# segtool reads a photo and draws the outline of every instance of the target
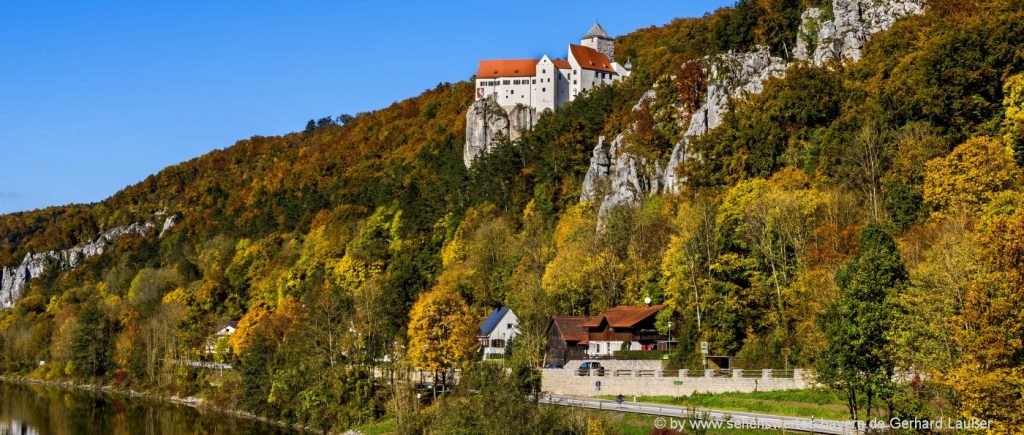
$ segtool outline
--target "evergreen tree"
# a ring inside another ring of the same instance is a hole
[[[886,350],[888,341],[887,333],[893,325],[894,317],[890,298],[904,290],[909,282],[909,275],[900,257],[896,244],[879,223],[870,223],[861,235],[860,246],[861,252],[837,273],[836,280],[840,292],[839,299],[819,317],[819,324],[829,342],[817,361],[817,380],[845,395],[851,418],[858,419],[862,397],[865,404],[865,420],[870,422],[872,410],[878,398],[890,403],[893,393],[894,361]]]
[[[67,374],[81,378],[91,378],[103,375],[112,362],[111,349],[109,341],[111,333],[107,329],[108,322],[97,300],[91,300],[84,304],[77,316],[77,323],[72,335],[71,348],[71,358],[67,367]]]

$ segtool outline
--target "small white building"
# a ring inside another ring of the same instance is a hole
[[[594,87],[618,81],[629,75],[630,65],[620,65],[614,61],[614,39],[596,22],[581,40],[580,45],[568,44],[567,59],[552,59],[545,55],[539,59],[482,60],[479,64],[476,81],[476,101],[495,95],[499,105],[507,108],[522,105],[534,108],[539,112],[546,110],[555,110],[584,91]]]
[[[217,343],[221,340],[225,340],[233,334],[237,329],[238,321],[222,321],[215,324],[216,331],[213,336],[207,339],[206,350],[207,354],[212,354],[216,353],[216,349]]]
[[[511,342],[519,333],[519,322],[517,317],[513,311],[507,307],[501,307],[493,311],[484,321],[481,326],[478,336],[478,340],[482,350],[484,359],[497,359],[504,358],[507,346],[510,346]]]

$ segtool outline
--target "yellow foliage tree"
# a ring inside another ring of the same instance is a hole
[[[989,420],[994,424],[991,433],[1017,433],[1024,424],[1024,312],[1020,308],[1020,301],[1024,293],[1024,210],[1018,209],[1009,214],[997,215],[983,222],[978,234],[978,242],[982,249],[979,256],[984,270],[972,283],[965,297],[963,308],[954,323],[960,327],[954,332],[954,339],[962,349],[962,354],[947,380],[958,394],[965,417]]]
[[[1003,136],[1004,140],[1011,148],[1018,163],[1024,163],[1024,74],[1017,74],[1007,79],[1003,87],[1004,99],[1003,103],[1005,110],[1005,117],[1003,125]]]
[[[960,145],[947,156],[934,159],[928,162],[924,185],[924,200],[937,215],[959,211],[973,211],[993,198],[1000,192],[1020,186],[1021,170],[1015,163],[1010,152],[999,140],[986,137],[979,137],[971,139]]]
[[[257,326],[271,314],[270,310],[261,306],[251,308],[240,320],[237,329],[229,338],[229,345],[237,355],[242,355],[247,351],[254,335],[258,330]]]
[[[477,323],[468,306],[461,296],[444,286],[437,286],[432,290],[421,294],[411,311],[408,329],[409,341],[408,355],[413,365],[419,368],[436,372],[458,365],[468,360],[476,348],[475,329]]]
[[[621,281],[625,273],[624,267],[604,244],[600,243],[595,233],[596,221],[590,208],[585,203],[569,208],[559,220],[553,236],[557,254],[546,266],[542,282],[542,286],[549,296],[558,304],[559,312],[568,314],[583,315],[609,308],[617,303],[622,293]]]

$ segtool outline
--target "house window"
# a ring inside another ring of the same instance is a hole
[[[577,85],[577,81],[575,78],[573,81],[574,86],[576,83]]]
[[[534,78],[532,81],[532,84],[536,84],[537,82],[536,78],[535,80]]]
[[[514,324],[512,323],[508,323],[507,326],[508,329],[512,329],[514,328]]]
[[[546,88],[542,88],[542,92],[546,92]]]
[[[490,347],[497,348],[504,348],[505,346],[505,340],[501,339],[494,339],[490,341],[492,342]]]
[[[510,94],[513,94],[514,96],[514,89],[512,90],[510,90]]]
[[[509,85],[510,84],[510,80],[503,80],[503,84],[505,85]]]

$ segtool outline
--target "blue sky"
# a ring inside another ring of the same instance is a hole
[[[0,7],[0,213],[71,203],[99,201],[169,165],[196,157],[254,135],[275,135],[303,129],[307,119],[376,109],[419,93],[441,82],[468,79],[480,58],[534,57],[545,53],[562,58],[567,42],[576,42],[597,18],[612,35],[669,22],[673,17],[696,16],[734,2],[730,0],[653,1],[639,3],[603,1],[519,1],[515,7],[483,6],[478,2],[256,1],[221,1],[125,2],[55,0],[47,2],[4,2]]]

